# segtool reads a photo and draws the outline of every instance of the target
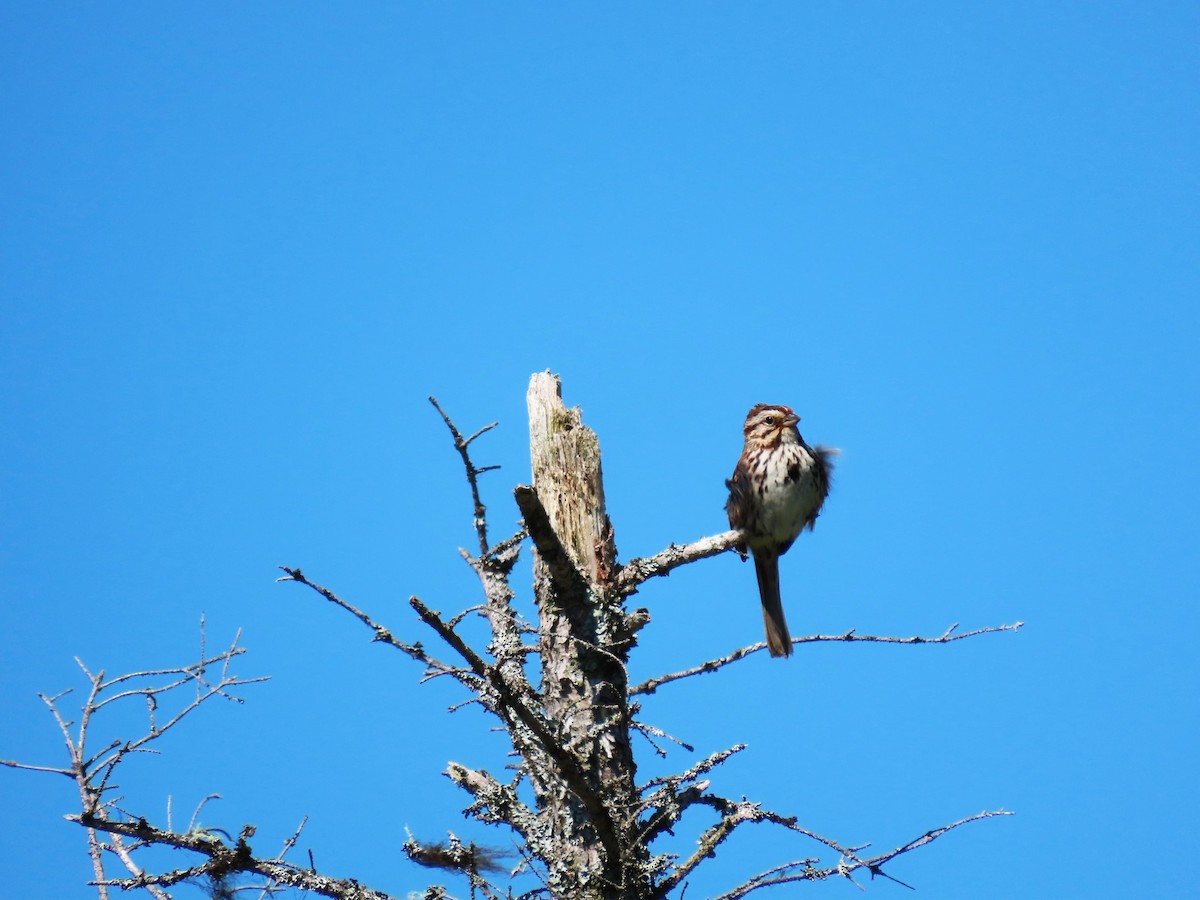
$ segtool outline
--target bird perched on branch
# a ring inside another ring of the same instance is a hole
[[[731,528],[743,531],[743,545],[738,548],[744,559],[746,548],[753,555],[761,600],[768,648],[772,657],[790,656],[792,645],[781,602],[778,561],[804,528],[812,529],[828,493],[834,448],[807,445],[796,428],[800,418],[787,406],[757,404],[749,411],[744,424],[744,448],[733,474],[726,484],[730,492],[726,507]]]

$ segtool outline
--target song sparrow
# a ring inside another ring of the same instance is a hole
[[[726,506],[730,527],[743,531],[744,545],[737,547],[744,557],[746,547],[753,554],[770,656],[789,656],[793,649],[780,598],[778,561],[805,527],[812,529],[828,493],[834,448],[807,446],[796,426],[800,419],[788,406],[759,404],[750,409],[744,424],[745,445],[731,479],[725,482],[730,492]]]

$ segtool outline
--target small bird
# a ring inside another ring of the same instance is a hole
[[[796,427],[800,419],[788,406],[759,404],[750,409],[744,424],[744,448],[731,478],[725,482],[730,492],[726,505],[730,526],[743,532],[743,544],[737,548],[744,558],[746,548],[753,554],[764,619],[768,647],[771,657],[786,657],[792,653],[792,645],[781,602],[778,562],[804,528],[812,529],[828,493],[834,448],[808,446]]]

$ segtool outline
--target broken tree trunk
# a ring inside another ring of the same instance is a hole
[[[649,895],[648,852],[636,836],[639,802],[631,744],[626,664],[634,633],[645,620],[626,616],[615,582],[616,550],[612,527],[605,510],[599,443],[595,433],[582,424],[579,408],[564,408],[559,379],[547,372],[533,375],[527,396],[530,424],[533,485],[516,488],[516,498],[535,548],[534,583],[540,622],[541,695],[547,719],[559,729],[559,740],[571,762],[552,761],[559,776],[534,783],[539,813],[561,851],[547,884],[558,898],[629,898]]]

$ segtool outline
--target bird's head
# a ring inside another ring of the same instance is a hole
[[[761,446],[774,446],[782,442],[791,443],[800,440],[796,426],[800,419],[790,407],[779,405],[756,404],[749,412],[745,421],[744,434],[746,443]]]

